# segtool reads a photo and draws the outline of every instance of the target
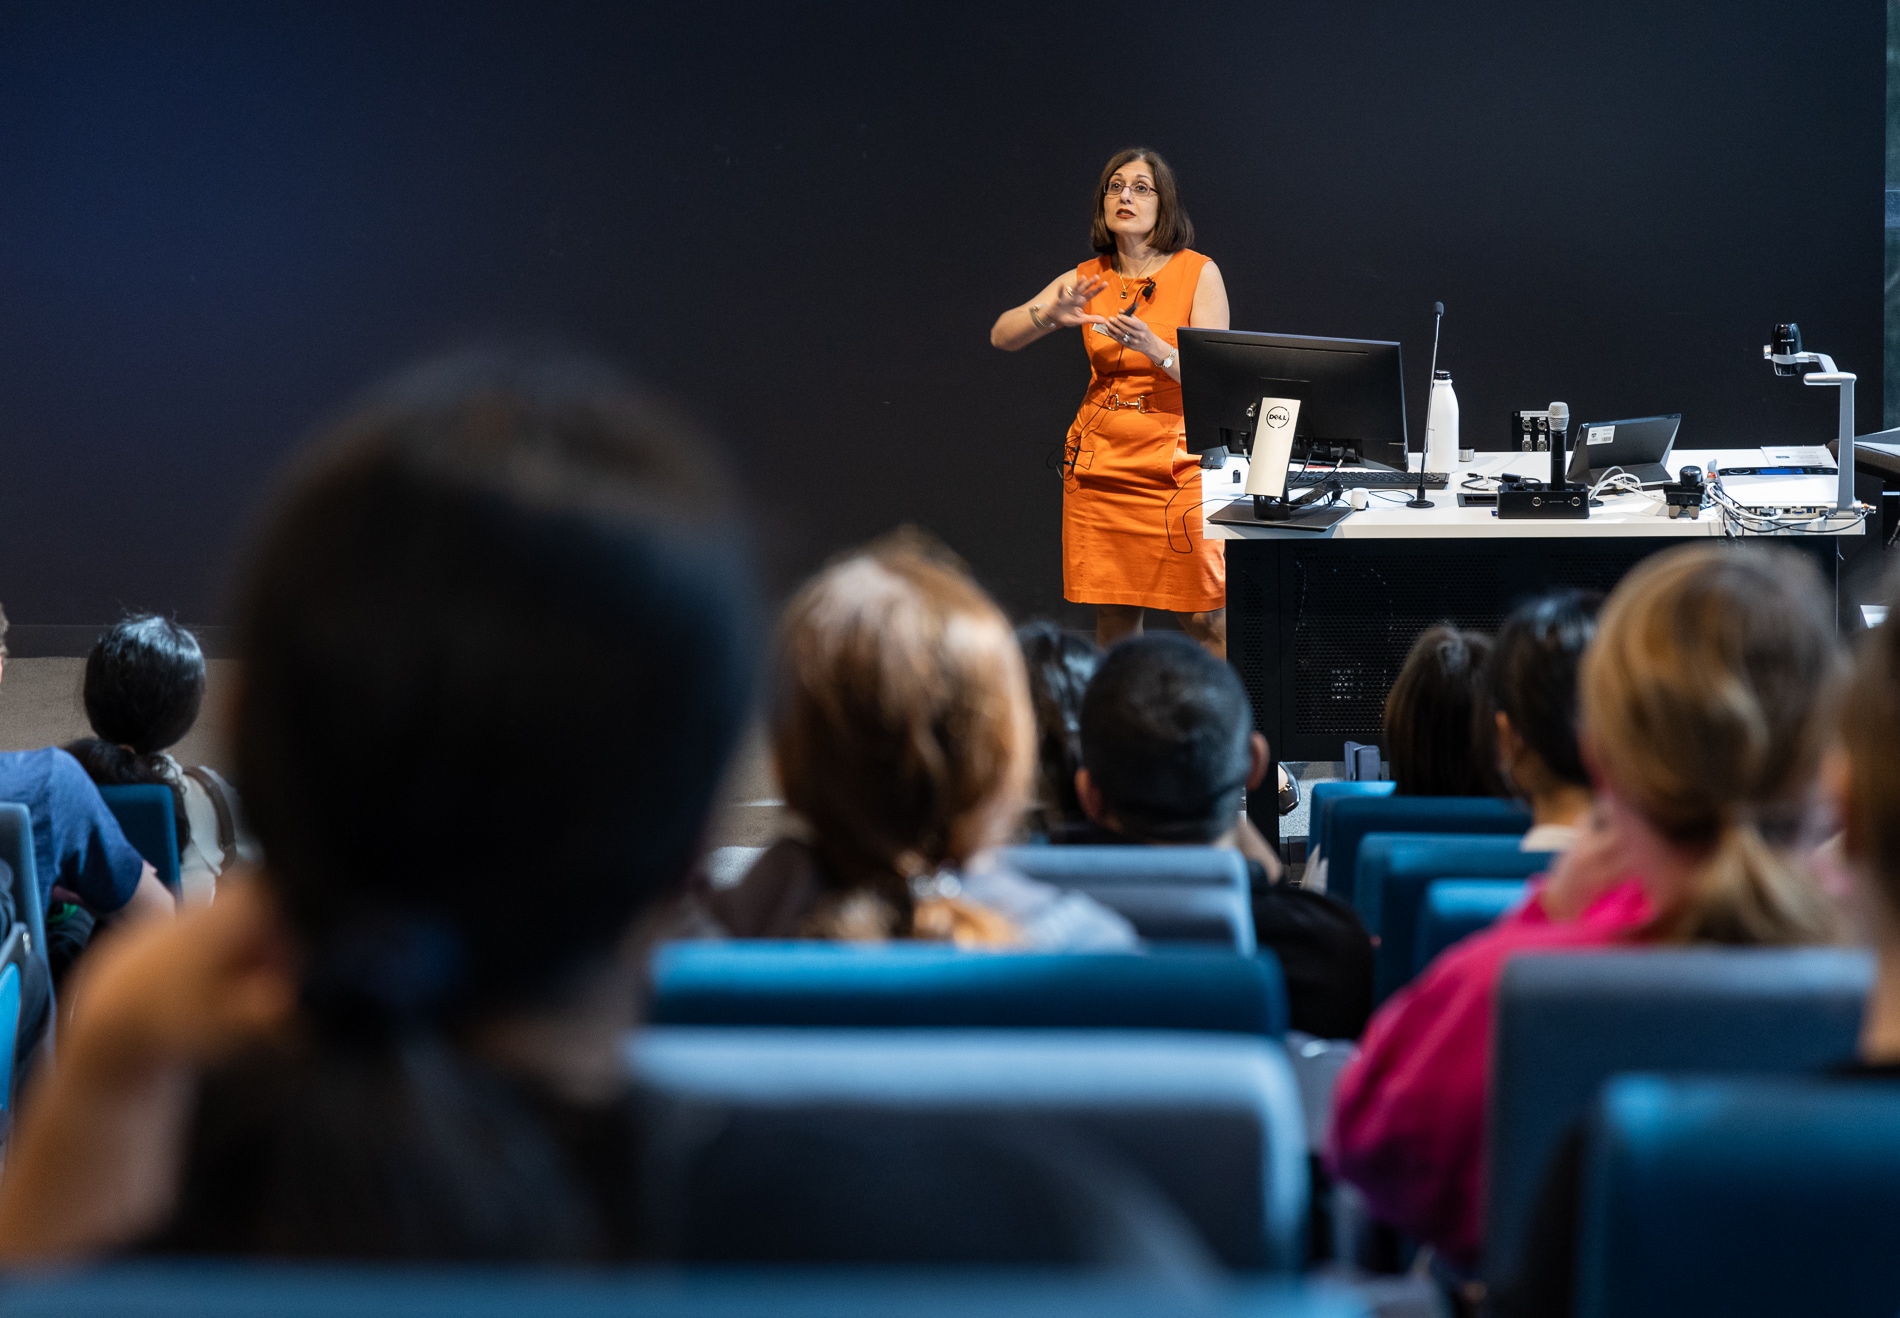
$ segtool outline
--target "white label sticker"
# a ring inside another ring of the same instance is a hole
[[[1613,440],[1616,426],[1610,425],[1589,427],[1586,432],[1586,445],[1610,444]]]

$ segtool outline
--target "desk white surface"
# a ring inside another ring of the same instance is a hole
[[[1725,519],[1719,508],[1703,508],[1700,518],[1669,518],[1660,493],[1605,494],[1586,520],[1500,519],[1488,507],[1460,507],[1456,496],[1466,477],[1514,474],[1548,480],[1549,453],[1498,452],[1478,454],[1472,463],[1455,466],[1446,489],[1425,492],[1435,507],[1423,510],[1405,507],[1411,491],[1369,490],[1369,505],[1323,531],[1225,525],[1203,520],[1207,539],[1364,539],[1718,537],[1725,534]],[[1761,500],[1833,504],[1837,479],[1831,475],[1784,478],[1730,478],[1763,483]],[[1245,479],[1246,458],[1230,455],[1225,468],[1203,470],[1203,514],[1209,516],[1235,500]],[[1761,464],[1765,456],[1757,449],[1677,450],[1670,455],[1669,468],[1706,464],[1712,457],[1721,465]],[[1824,530],[1772,532],[1767,534],[1863,534],[1860,521],[1845,518]],[[1352,489],[1351,472],[1340,472],[1341,483]]]

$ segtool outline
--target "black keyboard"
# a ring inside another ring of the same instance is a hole
[[[1417,474],[1389,469],[1371,470],[1346,468],[1337,471],[1321,468],[1315,468],[1302,471],[1288,470],[1288,487],[1310,487],[1331,479],[1337,479],[1343,488],[1392,489],[1416,489],[1419,483]],[[1424,479],[1425,488],[1441,490],[1448,488],[1449,474],[1426,472]]]

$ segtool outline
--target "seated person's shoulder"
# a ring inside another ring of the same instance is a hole
[[[740,938],[798,938],[803,923],[824,896],[825,888],[817,859],[811,848],[800,840],[783,839],[766,849],[736,883],[715,886],[705,875],[696,876],[688,901],[691,931],[685,936],[722,936]]]
[[[959,877],[963,897],[990,909],[1015,924],[1026,946],[1048,950],[1108,951],[1129,950],[1140,946],[1139,936],[1125,917],[1084,893],[1068,890],[1026,876],[992,856],[980,857]]]
[[[53,784],[69,782],[76,779],[90,786],[91,782],[75,758],[57,747],[47,747],[33,750],[0,752],[0,792],[9,800],[16,800],[31,805],[35,799],[44,795]]]
[[[54,872],[50,880],[73,890],[95,914],[111,913],[127,903],[137,886],[146,863],[138,851],[132,847],[96,786],[74,757],[62,750],[51,749],[43,753],[47,756],[41,806],[46,812],[51,830]]]

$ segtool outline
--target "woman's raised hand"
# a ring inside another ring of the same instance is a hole
[[[1107,324],[1106,318],[1086,311],[1088,302],[1107,287],[1106,279],[1096,276],[1061,289],[1042,315],[1045,320],[1059,327],[1074,327],[1086,324]]]
[[[271,1032],[289,1018],[297,1001],[292,955],[273,903],[254,877],[234,873],[220,880],[216,902],[181,915],[176,921],[113,932],[92,949],[73,979],[70,1019],[62,1029],[61,1061],[93,1081],[137,1080],[154,1067],[200,1064]]]
[[[1553,863],[1544,886],[1539,891],[1539,900],[1550,920],[1561,922],[1576,919],[1603,893],[1632,872],[1613,821],[1599,803],[1592,809],[1573,844]]]
[[[1123,313],[1110,318],[1097,318],[1104,327],[1103,333],[1133,350],[1142,353],[1157,363],[1174,351],[1174,346],[1153,331],[1151,327],[1134,315]]]

